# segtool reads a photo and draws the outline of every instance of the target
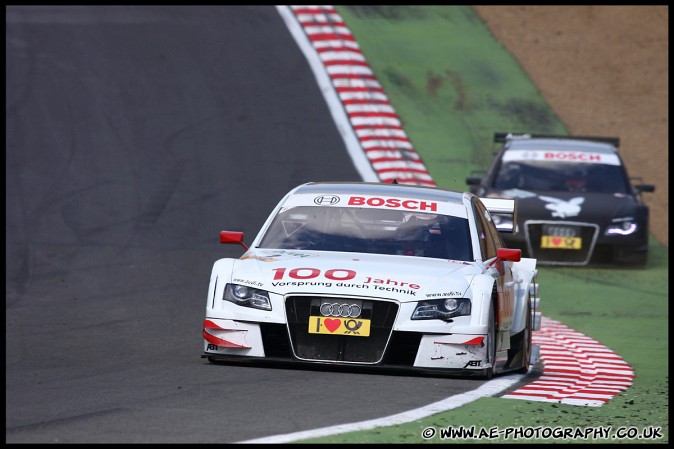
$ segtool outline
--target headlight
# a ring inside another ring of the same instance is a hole
[[[467,298],[452,298],[448,299],[440,299],[424,301],[420,301],[417,305],[411,317],[412,320],[433,319],[442,319],[447,320],[453,317],[460,316],[470,315],[471,311],[471,301]]]
[[[255,308],[265,310],[272,310],[268,292],[259,289],[237,284],[226,284],[223,299],[234,303],[241,306]]]
[[[605,234],[606,236],[619,235],[628,235],[632,234],[637,231],[638,226],[636,222],[631,216],[626,218],[612,219],[613,223],[606,228]]]

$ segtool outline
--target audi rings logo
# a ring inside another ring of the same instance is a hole
[[[314,203],[318,205],[332,205],[337,204],[340,200],[339,196],[333,195],[321,195],[323,196],[319,196],[314,199]]]
[[[347,304],[329,303],[325,303],[320,305],[320,312],[323,316],[342,317],[346,318],[348,317],[352,318],[356,318],[360,316],[361,312],[361,307],[356,304]]]

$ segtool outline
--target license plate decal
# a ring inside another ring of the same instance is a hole
[[[366,337],[370,335],[370,319],[343,318],[337,317],[310,316],[308,330],[309,334],[329,334],[336,335],[357,336]]]
[[[547,235],[543,235],[541,239],[541,248],[550,249],[561,249],[578,250],[582,249],[582,239],[579,237],[560,237]]]

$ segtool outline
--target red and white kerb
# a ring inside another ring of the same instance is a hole
[[[400,120],[371,69],[353,36],[341,17],[332,6],[314,6],[303,5],[290,7],[312,45],[325,68],[360,143],[374,171],[382,182],[391,182],[395,179],[398,183],[431,186],[436,186],[419,155],[418,155],[402,127]]]
[[[532,342],[540,346],[540,355],[544,365],[543,374],[537,380],[501,397],[504,398],[548,402],[587,406],[601,406],[630,386],[635,377],[632,367],[613,351],[590,338],[556,321],[542,317],[541,330],[532,333]]]

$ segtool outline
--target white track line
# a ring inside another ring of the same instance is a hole
[[[338,425],[311,430],[266,437],[238,442],[240,443],[251,444],[269,443],[273,444],[289,442],[332,435],[349,432],[368,430],[379,427],[384,427],[416,421],[429,416],[459,407],[483,397],[495,396],[521,380],[523,375],[519,374],[500,377],[493,379],[474,390],[450,397],[423,407],[382,418],[359,422]]]

